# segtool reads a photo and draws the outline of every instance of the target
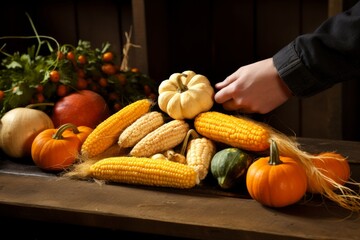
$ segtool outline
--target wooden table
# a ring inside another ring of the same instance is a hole
[[[173,239],[289,239],[360,239],[360,215],[341,208],[327,200],[321,200],[318,196],[288,207],[277,209],[265,207],[250,198],[242,191],[237,192],[220,190],[217,186],[210,181],[202,186],[198,186],[193,189],[183,190],[116,184],[100,184],[95,182],[64,179],[52,174],[45,173],[39,170],[35,166],[16,163],[3,157],[0,163],[0,212],[2,232],[17,222],[35,222],[41,225],[52,224],[54,231],[52,236],[64,239],[66,230],[86,228],[87,233],[95,237],[99,232],[108,234],[109,238],[119,237],[132,239],[136,236],[141,236],[152,239]],[[334,150],[349,157],[352,171],[352,176],[356,181],[360,181],[360,142],[337,141],[316,139],[299,139],[305,149],[311,152]],[[21,236],[21,228],[17,228],[17,234]]]

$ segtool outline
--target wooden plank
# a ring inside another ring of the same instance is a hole
[[[211,11],[211,2],[204,0],[195,1],[187,0],[181,1],[167,1],[167,14],[169,40],[168,59],[171,73],[182,72],[186,70],[191,70],[206,75],[211,71],[210,67],[211,59],[211,46],[212,48],[210,37],[211,29],[211,25],[209,24]]]
[[[78,36],[79,40],[83,40],[91,42],[93,48],[101,48],[102,44],[106,42],[110,43],[114,52],[120,56],[122,49],[119,30],[120,28],[119,18],[117,5],[112,1],[106,0],[104,1],[78,1],[76,6],[77,14],[77,25],[79,34]]]
[[[204,186],[199,186],[192,189],[184,190],[117,184],[100,184],[88,181],[71,180],[43,174],[35,175],[19,175],[15,173],[4,173],[3,161],[0,161],[0,215],[3,220],[7,217],[47,222],[57,224],[70,224],[76,226],[84,226],[94,228],[106,229],[110,231],[119,230],[173,237],[196,239],[326,239],[352,240],[360,239],[359,218],[358,214],[351,213],[327,201],[324,202],[320,199],[305,200],[286,208],[276,209],[264,207],[252,199],[243,197],[235,193],[231,194],[211,188],[203,190]],[[360,142],[331,141],[323,139],[299,139],[304,149],[310,151],[336,150],[341,153],[350,157],[352,166],[360,164]]]
[[[81,181],[60,180],[55,178],[48,178],[16,176],[16,180],[12,175],[0,174],[1,189],[0,204],[0,215],[51,222],[66,223],[77,225],[164,235],[197,239],[236,239],[243,238],[280,239],[314,239],[325,238],[348,239],[359,239],[358,221],[348,213],[330,204],[325,207],[318,202],[305,203],[278,210],[263,207],[253,200],[247,199],[233,198],[192,193],[188,191],[176,191],[126,186],[106,185]]]
[[[147,35],[148,65],[148,73],[150,77],[160,82],[163,80],[168,78],[172,73],[170,69],[169,54],[170,45],[168,28],[169,26],[168,19],[168,15],[167,2],[169,1],[163,0],[144,0],[145,8],[146,25]]]
[[[149,62],[150,75],[159,81],[167,78],[175,71],[183,71],[184,69],[191,68],[207,76],[213,84],[222,80],[242,65],[248,63],[253,56],[253,5],[252,1],[236,1],[232,0],[218,1],[198,1],[194,2],[186,1],[175,2],[161,0],[145,1],[147,31],[148,33],[147,37],[149,56],[149,60],[155,59]]]
[[[335,86],[311,97],[302,100],[302,129],[301,136],[306,137],[323,138],[338,139],[342,139],[342,86],[343,85],[339,84]]]
[[[257,36],[256,41],[257,57],[261,59],[263,58],[272,57],[278,50],[286,45],[294,39],[299,33],[300,27],[299,9],[301,8],[300,1],[291,1],[281,0],[271,1],[261,0],[257,2],[257,17],[256,32]]]
[[[223,1],[214,1],[211,9],[212,15],[212,19],[210,23],[212,27],[212,31],[210,36],[212,40],[211,71],[212,81],[214,84],[225,79],[229,75],[242,66],[251,63],[254,58],[254,33],[255,17],[254,0],[246,1],[227,0]]]
[[[359,93],[360,89],[360,85],[359,80],[355,79],[347,82],[342,82],[342,106],[341,110],[343,110],[338,114],[342,113],[342,130],[343,128],[342,139],[347,140],[360,141],[360,126],[359,128],[360,117],[358,111],[360,108],[360,97]]]
[[[355,114],[360,108],[360,98],[359,94],[360,88],[360,84],[357,79],[353,79],[346,82],[341,83],[342,87],[342,124],[343,134],[342,139],[346,140],[350,140],[359,141],[360,139],[360,128],[358,123],[360,122],[360,118],[359,114]],[[359,1],[353,0],[328,0],[334,3],[333,12],[335,13],[344,10],[349,9]],[[342,5],[340,7],[340,1]]]
[[[38,33],[44,35],[52,36],[61,44],[71,44],[76,45],[78,40],[78,35],[76,23],[76,11],[74,2],[70,0],[66,0],[61,2],[55,1],[42,1],[36,2],[36,8],[35,6],[34,16],[37,20],[35,25],[39,25]],[[52,9],[61,14],[49,14],[49,9]]]
[[[129,65],[135,67],[139,68],[142,73],[148,74],[148,61],[147,38],[146,20],[145,15],[145,5],[144,0],[132,0],[133,25],[133,43],[140,46],[140,49],[136,48],[132,48],[130,57],[129,61]]]
[[[339,84],[316,95],[302,100],[301,130],[301,136],[306,137],[326,138],[337,139],[342,139],[342,121],[341,117],[342,107],[342,85]],[[303,14],[302,18],[303,20],[303,33],[309,33],[313,31],[324,21],[328,18],[328,12],[332,7],[328,5],[328,1],[325,0],[316,2],[310,0],[304,1]],[[335,10],[331,10],[333,15]]]
[[[150,76],[159,81],[166,79],[174,72],[181,72],[187,70],[191,70],[208,76],[210,71],[211,55],[211,7],[211,2],[205,0],[197,1],[192,1],[188,0],[182,1],[175,1],[154,0],[150,1],[144,1],[145,7],[149,65]]]
[[[335,15],[338,14],[338,13],[343,11],[343,0],[328,0],[328,16],[330,17]]]

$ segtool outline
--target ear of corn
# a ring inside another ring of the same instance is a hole
[[[239,116],[235,116],[213,111],[200,113],[195,119],[194,125],[197,132],[202,135],[208,138],[231,146],[240,148],[244,150],[255,151],[263,151],[269,148],[270,130],[261,124],[244,117]]]
[[[114,157],[103,159],[97,162],[90,167],[90,173],[93,178],[107,181],[131,184],[165,187],[182,188],[193,188],[198,182],[197,173],[190,167],[183,164],[161,159],[140,158],[134,157],[124,157]]]
[[[81,150],[81,154],[89,158],[95,157],[103,152],[113,145],[117,140],[121,132],[139,118],[150,110],[152,103],[149,99],[141,99],[126,106],[99,124],[90,134],[86,139],[82,146]]]
[[[211,160],[215,153],[216,149],[215,144],[211,140],[204,137],[199,137],[201,138],[196,138],[191,140],[188,145],[186,157],[187,165],[191,167],[197,172],[199,176],[199,180],[203,180],[207,175],[208,173]]]
[[[148,134],[143,138],[134,146],[130,152],[130,156],[143,157],[149,157],[157,153],[160,153],[169,149],[173,148],[182,142],[185,137],[187,132],[189,129],[189,125],[183,120],[173,120],[166,123],[161,126]]]
[[[194,129],[190,129],[187,134],[183,142],[183,145],[181,150],[181,154],[184,155],[186,154],[186,164],[194,169],[198,174],[200,181],[204,179],[207,175],[209,171],[210,162],[216,151],[216,147],[215,143],[211,140],[205,137],[201,137]],[[193,139],[189,140],[191,136]]]
[[[118,140],[118,144],[121,148],[125,148],[132,147],[139,141],[149,133],[164,124],[164,119],[162,113],[156,111],[152,111],[145,114],[138,119],[123,131],[120,135]]]

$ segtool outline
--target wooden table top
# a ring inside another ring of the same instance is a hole
[[[277,209],[265,207],[252,199],[243,191],[238,192],[221,190],[213,182],[209,181],[192,189],[183,190],[118,184],[100,184],[96,182],[65,179],[52,174],[41,172],[36,166],[17,163],[3,157],[0,161],[0,216],[16,217],[20,219],[26,219],[73,224],[82,226],[106,228],[176,237],[196,239],[328,239],[360,239],[360,215],[341,208],[333,203],[315,196],[312,200],[310,196],[296,204],[283,208]],[[352,176],[356,181],[360,181],[360,142],[337,141],[320,139],[298,139],[309,152],[318,152],[322,150],[336,151],[348,157],[352,171]]]

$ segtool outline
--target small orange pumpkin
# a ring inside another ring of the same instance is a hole
[[[77,126],[70,124],[65,124],[56,129],[47,129],[41,132],[37,135],[33,141],[31,148],[31,155],[34,163],[41,169],[47,171],[52,171],[56,172],[61,171],[67,168],[74,163],[79,152],[81,147],[82,143],[78,136],[74,133],[68,130],[70,128],[72,129]]]
[[[84,143],[84,142],[88,136],[93,130],[93,128],[86,126],[79,126],[73,125],[70,127],[71,124],[70,123],[66,124],[69,126],[64,133],[65,134],[67,134],[69,131],[70,136],[72,134],[76,134],[79,139],[82,142],[80,143]]]
[[[344,185],[350,178],[350,166],[346,158],[339,153],[331,152],[323,152],[317,155],[317,156],[321,158],[313,158],[314,167],[318,168],[323,175],[332,180],[337,184]],[[308,179],[308,183],[307,192],[314,193],[322,193],[323,188],[319,183],[314,176],[309,175]],[[336,186],[328,181],[327,182],[328,186],[333,190],[335,190]]]
[[[279,156],[278,148],[275,141],[272,140],[270,147],[270,156],[260,158],[251,164],[246,175],[246,183],[247,189],[251,197],[265,206],[276,207],[284,207],[296,203],[303,197],[306,192],[307,186],[307,177],[304,169],[297,161],[289,157]]]

